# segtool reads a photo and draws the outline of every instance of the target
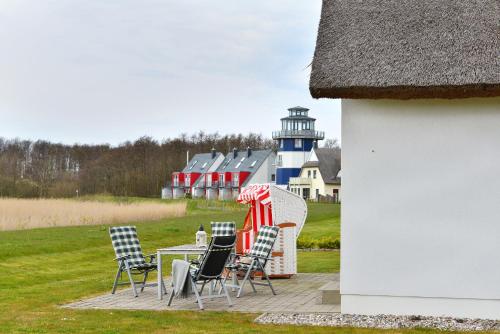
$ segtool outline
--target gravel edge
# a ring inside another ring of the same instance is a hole
[[[357,315],[334,313],[264,313],[255,319],[255,322],[261,324],[283,324],[298,325],[321,326],[344,327],[372,328],[381,329],[411,329],[416,328],[435,329],[445,331],[500,331],[500,321],[483,319],[454,318],[448,317],[414,316],[374,315],[369,316],[365,315]]]

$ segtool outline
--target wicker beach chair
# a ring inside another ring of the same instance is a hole
[[[236,236],[219,236],[211,238],[210,244],[204,254],[200,263],[192,264],[192,267],[188,274],[188,278],[191,282],[197,301],[199,307],[202,311],[204,308],[202,300],[223,297],[227,299],[229,306],[232,306],[232,302],[225,284],[224,284],[222,276],[229,257],[234,248]],[[213,294],[211,290],[208,295],[202,296],[204,287],[207,283],[211,286],[213,282],[220,283],[221,287],[218,294]],[[172,292],[167,305],[170,306],[174,297],[174,293]],[[198,290],[198,284],[201,284],[201,288]]]
[[[226,284],[226,280],[228,279],[228,275],[224,278],[223,283],[228,287],[237,289],[237,299],[241,296],[246,282],[249,282],[254,292],[257,292],[254,285],[260,285],[269,286],[274,296],[277,295],[266,272],[265,267],[267,263],[271,259],[270,255],[279,232],[280,228],[277,226],[261,226],[256,239],[249,254],[243,257],[240,257],[240,261],[231,263],[226,268],[231,271],[232,275],[243,272],[244,273],[244,277],[241,283],[236,285],[232,284]],[[266,283],[261,283],[255,282],[253,277],[256,272],[262,273],[262,277],[266,280]]]
[[[118,268],[112,290],[112,294],[114,294],[118,285],[131,284],[134,296],[138,296],[136,285],[140,283],[141,293],[146,286],[157,286],[157,284],[146,284],[148,274],[153,271],[157,270],[156,255],[154,254],[144,256],[139,241],[135,226],[123,226],[119,227],[110,227],[109,232],[116,257],[115,259],[118,264]],[[129,282],[119,282],[123,272],[127,272]],[[143,276],[142,282],[134,282],[133,276]],[[162,289],[166,294],[166,289],[162,278]]]

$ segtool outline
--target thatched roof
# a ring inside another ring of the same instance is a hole
[[[500,0],[324,0],[310,82],[310,94],[316,98],[389,98],[398,99],[421,98],[455,98],[500,96]]]

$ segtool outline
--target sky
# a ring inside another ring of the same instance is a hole
[[[315,100],[309,95],[308,84],[322,0],[254,0],[250,1],[188,0],[0,0],[0,138],[42,139],[69,144],[78,143],[109,143],[113,145],[147,135],[159,140],[185,133],[190,134],[200,131],[223,134],[255,132],[271,138],[271,132],[280,128],[279,118],[286,116],[287,108],[299,105],[310,109],[310,116],[317,118],[316,129],[325,131],[327,138],[340,138],[340,100]]]

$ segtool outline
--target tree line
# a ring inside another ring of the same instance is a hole
[[[169,138],[159,142],[148,136],[142,137],[133,142],[127,142],[114,146],[108,144],[94,145],[83,145],[79,144],[69,145],[41,140],[36,141],[0,138],[0,197],[72,197],[82,195],[107,193],[118,196],[131,196],[158,197],[162,187],[169,183],[171,173],[183,169],[186,164],[186,152],[189,151],[191,156],[197,153],[209,152],[212,147],[225,154],[235,148],[244,149],[248,147],[255,149],[276,149],[274,141],[253,133],[246,135],[239,134],[223,135],[200,132],[193,135],[183,134],[175,138]]]

